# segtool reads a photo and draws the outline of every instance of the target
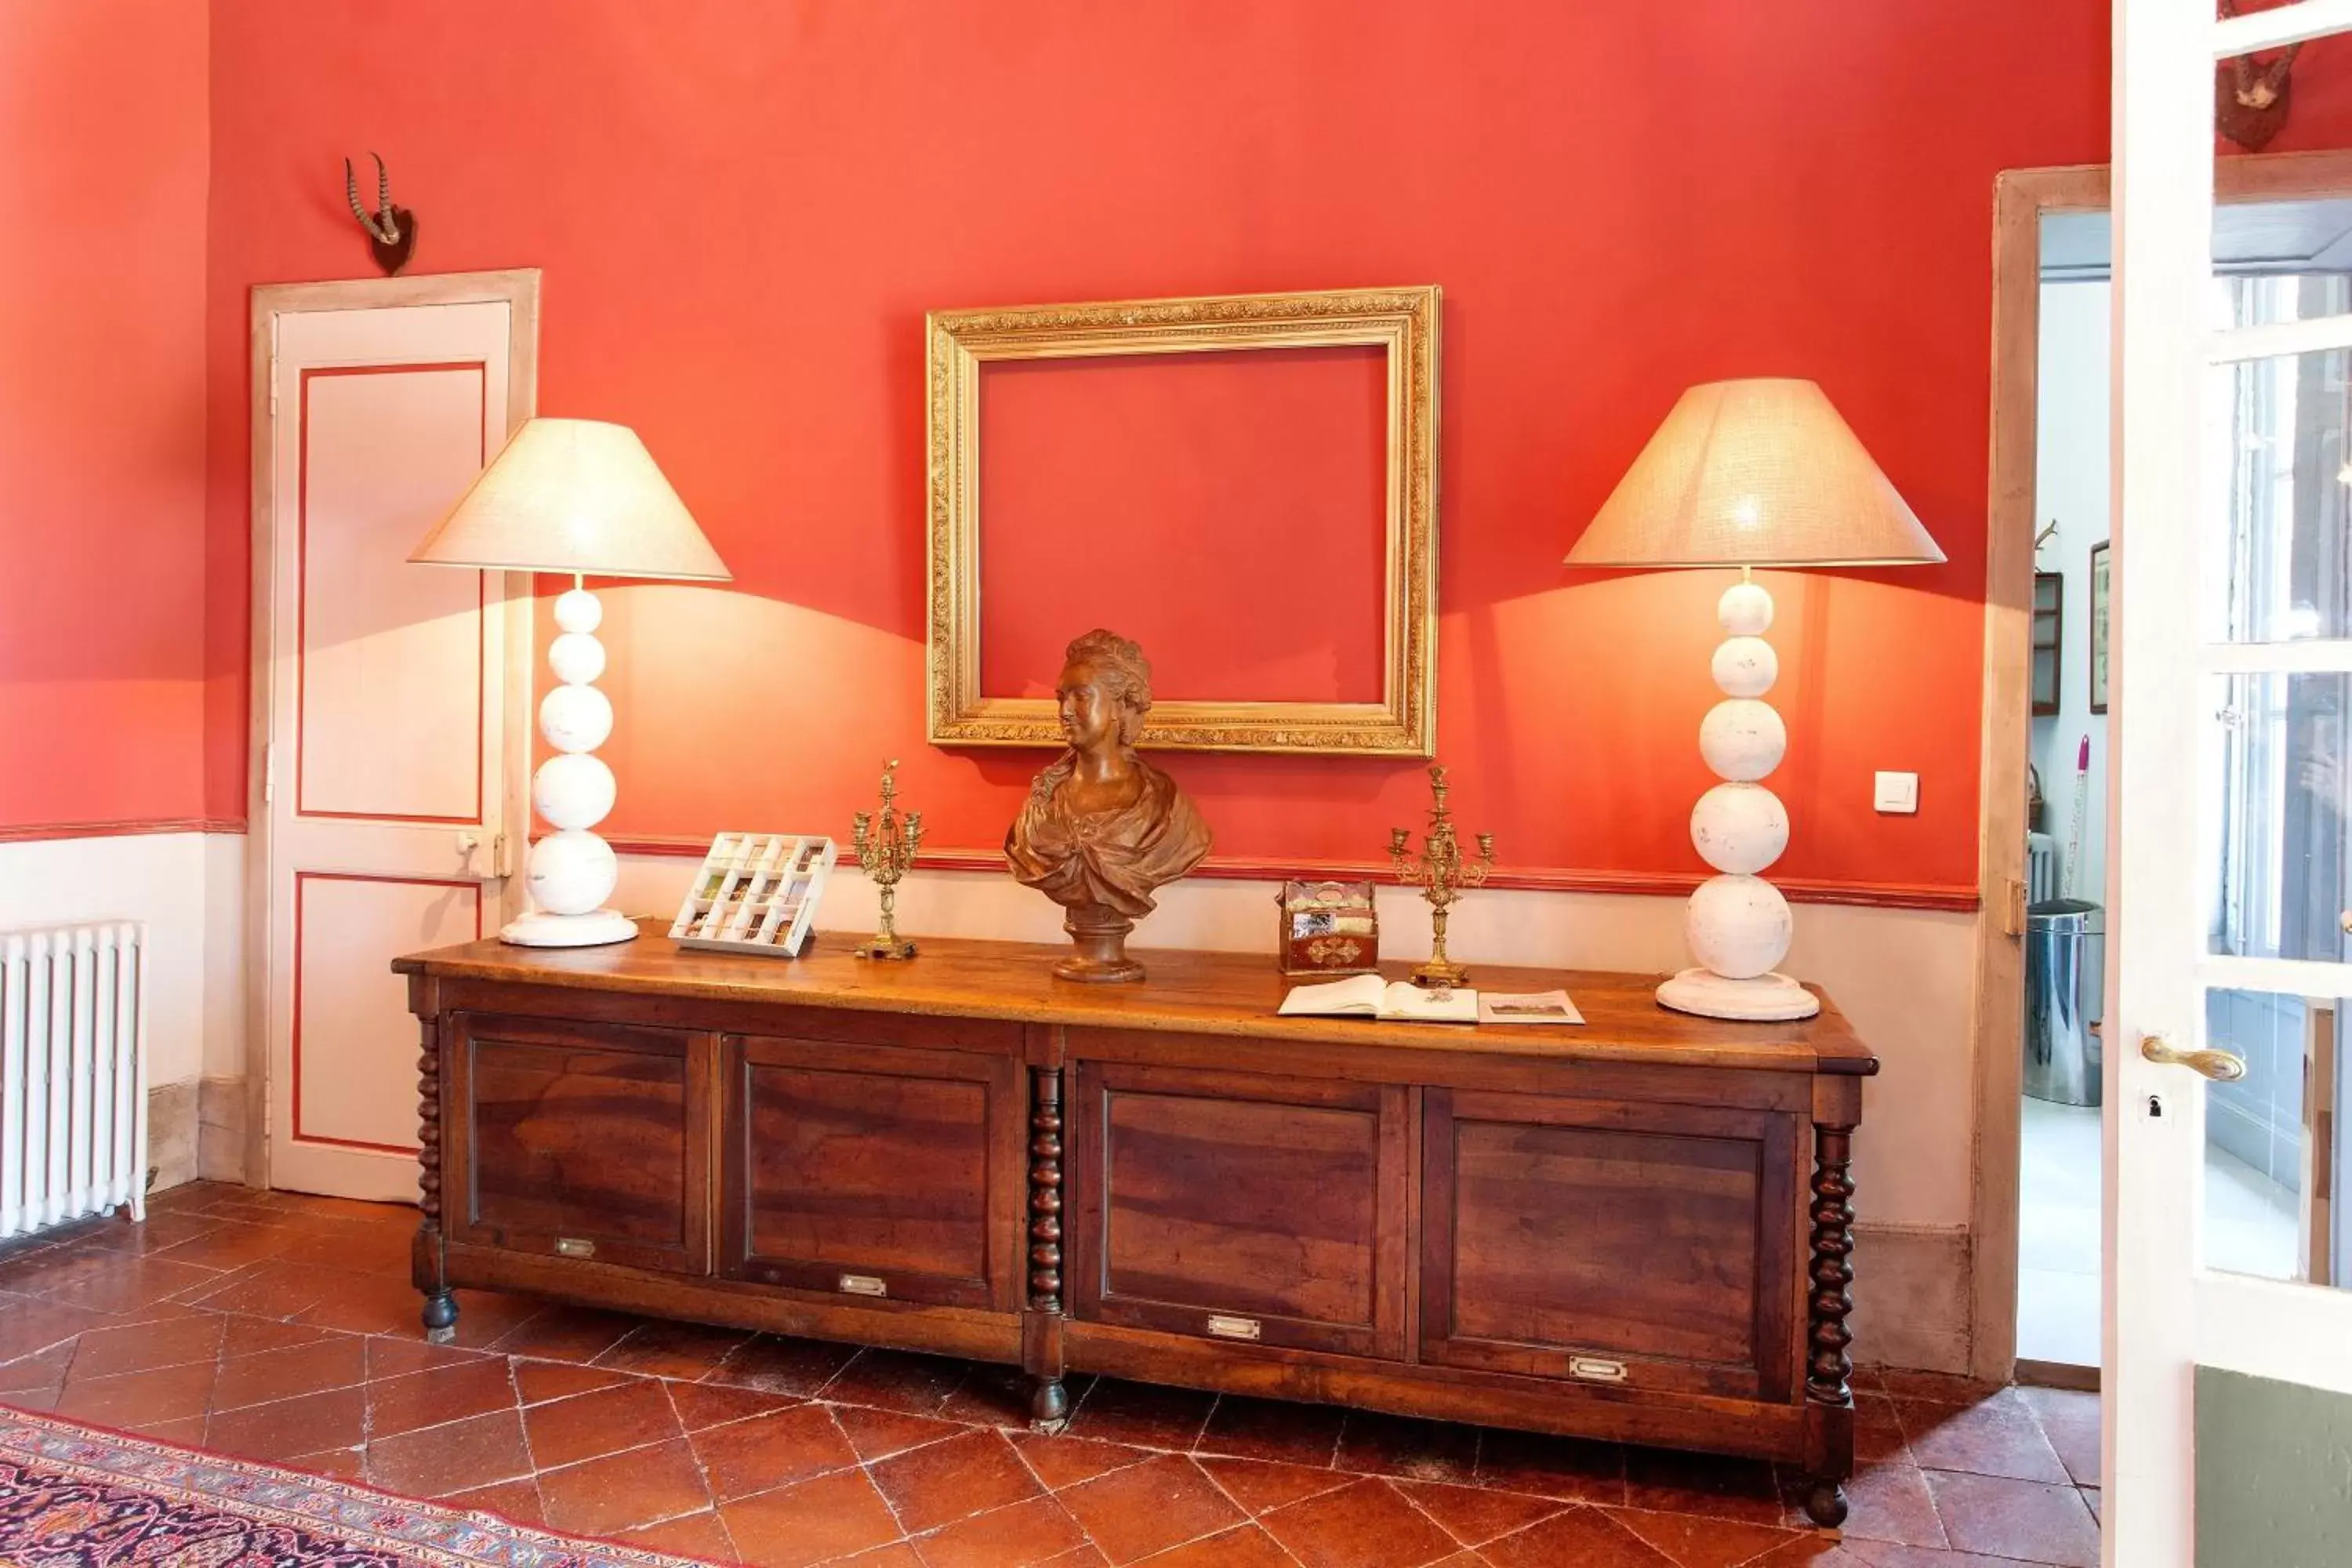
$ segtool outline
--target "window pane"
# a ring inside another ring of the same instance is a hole
[[[2333,350],[2221,364],[2211,372],[2207,415],[2208,513],[2217,523],[2203,535],[2205,637],[2215,642],[2270,642],[2352,637],[2352,571],[2347,570],[2347,374],[2352,353]],[[2216,326],[2256,325],[2345,313],[2352,291],[2344,273],[2217,278],[2213,281]]]
[[[2212,700],[2200,763],[2209,933],[2211,952],[2250,957],[2342,961],[2352,955],[2343,927],[2347,894],[2345,818],[2349,793],[2345,754],[2347,700],[2352,697],[2352,677],[2341,674],[2272,674],[2215,677],[2209,689]]]
[[[2352,1267],[2345,1253],[2343,1184],[2326,1129],[2336,1123],[2343,1109],[2341,1079],[2336,1069],[2338,999],[2219,990],[2207,993],[2204,1045],[2230,1051],[2245,1061],[2248,1073],[2239,1081],[2207,1086],[2201,1262],[2210,1269],[2344,1287]]]

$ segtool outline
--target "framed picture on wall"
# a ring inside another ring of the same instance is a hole
[[[2108,542],[2103,542],[2091,548],[2089,568],[2089,710],[2095,714],[2105,714],[2108,705],[2110,585]]]
[[[2032,626],[2031,711],[2035,716],[2054,715],[2060,711],[2063,595],[2063,574],[2056,573],[2035,573]]]

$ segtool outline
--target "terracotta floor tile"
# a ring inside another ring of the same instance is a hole
[[[80,1247],[142,1254],[163,1251],[223,1227],[225,1222],[214,1216],[168,1210],[159,1210],[151,1204],[145,1222],[133,1224],[125,1210],[89,1227],[70,1244]]]
[[[861,1470],[851,1468],[723,1504],[719,1510],[741,1560],[768,1568],[802,1568],[898,1541],[902,1533],[889,1509]]]
[[[216,1369],[210,1363],[196,1363],[67,1383],[54,1408],[62,1415],[118,1427],[203,1416],[208,1408]]]
[[[1969,1473],[1929,1471],[1925,1479],[1951,1543],[1959,1550],[2072,1568],[2095,1568],[2099,1556],[2098,1527],[2083,1498],[2072,1485],[2054,1485]]]
[[[363,1390],[348,1387],[303,1394],[211,1415],[204,1438],[208,1446],[248,1458],[268,1460],[328,1449],[359,1446],[365,1436]]]
[[[747,1342],[751,1336],[745,1331],[715,1328],[695,1323],[649,1321],[637,1328],[595,1359],[594,1365],[646,1374],[691,1380],[701,1377],[722,1363],[728,1353]]]
[[[1264,1514],[1258,1521],[1306,1568],[1419,1568],[1456,1552],[1459,1544],[1386,1479],[1368,1478],[1340,1489]]]
[[[646,1321],[632,1315],[556,1304],[531,1314],[489,1342],[489,1348],[513,1355],[558,1362],[588,1363],[609,1350]]]
[[[2043,1414],[2037,1416],[2044,1436],[2056,1453],[2069,1478],[2079,1486],[2095,1487],[2101,1483],[2101,1431],[2095,1407],[2089,1420]]]
[[[1358,1478],[1338,1470],[1256,1460],[1196,1456],[1196,1462],[1222,1489],[1247,1512],[1255,1515],[1349,1485]]]
[[[423,1298],[405,1279],[321,1268],[320,1292],[314,1300],[293,1315],[298,1321],[367,1334],[423,1337],[419,1319]],[[289,1261],[287,1268],[304,1267]]]
[[[912,1544],[899,1541],[832,1561],[824,1568],[927,1568],[922,1558]]]
[[[1854,1456],[1857,1462],[1916,1462],[1909,1452],[1902,1426],[1891,1398],[1876,1394],[1859,1394],[1854,1404]]]
[[[963,1381],[969,1366],[957,1359],[887,1350],[865,1350],[845,1365],[821,1390],[821,1396],[829,1402],[869,1405],[920,1415],[936,1415]]]
[[[211,1406],[215,1413],[360,1384],[365,1377],[364,1341],[356,1336],[335,1334],[286,1349],[225,1357],[219,1364]]]
[[[1094,1545],[1088,1544],[1040,1564],[1038,1568],[1108,1568],[1108,1560]]]
[[[682,1436],[684,1433],[664,1384],[656,1379],[637,1379],[619,1385],[526,1408],[524,1415],[526,1434],[533,1461],[543,1470]]]
[[[803,1403],[793,1396],[719,1384],[664,1381],[664,1384],[683,1428],[689,1431],[767,1414]],[[593,1373],[603,1369],[583,1369]]]
[[[1898,1399],[1895,1406],[1915,1460],[1924,1468],[2053,1482],[2067,1480],[2067,1471],[2029,1408],[2012,1394],[2007,1393],[1967,1406]]]
[[[1687,1513],[1761,1525],[1780,1525],[1785,1521],[1785,1509],[1772,1466],[1763,1461],[1713,1455],[1635,1447],[1625,1450],[1627,1475],[1626,1506],[1645,1510]]]
[[[1067,1511],[1053,1499],[1042,1496],[971,1516],[910,1542],[924,1568],[1029,1568],[1065,1555],[1088,1543],[1084,1532]]]
[[[711,1497],[688,1444],[681,1438],[613,1454],[581,1464],[540,1471],[538,1482],[549,1526],[558,1530],[601,1537],[711,1507]]]
[[[184,1292],[183,1299],[196,1306],[214,1310],[239,1312],[257,1317],[289,1320],[306,1310],[340,1285],[342,1278],[329,1270],[271,1259],[220,1277],[216,1287]]]
[[[1531,1525],[1572,1505],[1552,1499],[1529,1496],[1493,1489],[1400,1480],[1392,1483],[1405,1498],[1433,1518],[1447,1533],[1465,1546],[1474,1546]]]
[[[1310,1467],[1331,1465],[1337,1449],[1346,1412],[1331,1406],[1268,1400],[1229,1394],[1220,1398],[1193,1448],[1197,1454],[1278,1461]]]
[[[170,1260],[162,1255],[92,1254],[89,1257],[106,1260],[103,1266],[68,1286],[46,1291],[47,1300],[96,1310],[121,1313],[163,1301],[220,1279],[223,1271]]]
[[[689,1440],[708,1476],[712,1495],[720,1503],[857,1464],[855,1450],[824,1405],[804,1404],[767,1415],[709,1428],[693,1434]]]
[[[121,1424],[121,1429],[138,1436],[194,1449],[205,1447],[205,1420],[202,1416],[160,1421],[133,1421]]]
[[[2085,1504],[2095,1520],[2103,1520],[2102,1502],[2102,1489],[2095,1487],[2084,1487],[2079,1489]]]
[[[992,1428],[976,1428],[949,1439],[911,1449],[869,1467],[870,1477],[909,1535],[919,1534],[971,1516],[1040,1495],[1043,1489],[1001,1433]]]
[[[107,1326],[114,1321],[104,1314],[80,1308],[30,1299],[0,1303],[0,1362],[11,1362],[64,1342],[89,1329]]]
[[[1249,1523],[1146,1559],[1141,1568],[1296,1568],[1297,1560],[1258,1524]]]
[[[532,1468],[526,1449],[520,1411],[501,1411],[444,1426],[414,1431],[367,1444],[367,1475],[372,1483],[404,1496],[432,1499],[529,1475]]]
[[[517,1406],[518,1397],[504,1358],[487,1357],[466,1363],[371,1381],[366,1385],[370,1437],[380,1438]]]
[[[1841,1530],[1845,1536],[1920,1547],[1943,1548],[1949,1544],[1920,1469],[1906,1464],[1864,1465],[1844,1485],[1850,1512]]]
[[[407,1271],[414,1242],[413,1230],[384,1226],[349,1226],[331,1234],[293,1231],[294,1242],[279,1254],[294,1263],[312,1263],[348,1270],[393,1275],[408,1286]]]
[[[1370,1412],[1350,1412],[1347,1415],[1334,1462],[1339,1469],[1408,1478],[1424,1481],[1471,1484],[1475,1481],[1482,1435],[1477,1427]]]
[[[1017,1432],[1009,1435],[1016,1450],[1046,1487],[1055,1490],[1139,1462],[1150,1457],[1150,1451],[1122,1445],[1066,1436]]]
[[[738,1561],[730,1537],[715,1510],[686,1515],[621,1533],[616,1539],[630,1544],[710,1563],[731,1563]]]
[[[511,1363],[520,1398],[525,1405],[540,1404],[629,1382],[633,1374],[562,1362],[517,1360]]]
[[[224,1360],[320,1342],[337,1337],[333,1331],[310,1325],[293,1324],[274,1320],[231,1313],[224,1315],[226,1326],[221,1352]]]
[[[1795,1531],[1701,1517],[1627,1510],[1607,1510],[1610,1520],[1624,1528],[1679,1568],[1730,1568],[1748,1563],[1796,1537]]]
[[[1673,1560],[1641,1540],[1601,1508],[1578,1508],[1485,1545],[1479,1552],[1493,1568],[1677,1568]]]
[[[306,1233],[277,1226],[258,1225],[215,1219],[202,1233],[152,1253],[172,1261],[228,1271],[282,1255],[306,1239]]]
[[[1077,1407],[1067,1430],[1070,1436],[1181,1452],[1189,1451],[1205,1426],[1216,1397],[1204,1392],[1105,1378],[1098,1380]]]
[[[78,1337],[47,1350],[0,1365],[0,1399],[20,1391],[47,1391],[52,1393],[62,1384],[80,1344]]]
[[[702,1380],[805,1397],[813,1396],[858,1352],[856,1346],[760,1334],[730,1353]]]
[[[1963,1405],[1975,1404],[2000,1392],[1997,1386],[1972,1379],[1937,1373],[1906,1371],[1888,1368],[1879,1370],[1877,1376],[1884,1392],[1898,1399],[1924,1400]]]
[[[70,1381],[217,1359],[226,1325],[217,1316],[197,1315],[164,1322],[88,1330],[79,1336],[68,1373]]]
[[[446,1343],[460,1348],[485,1349],[543,1310],[545,1304],[536,1298],[459,1289],[453,1293],[459,1309],[459,1318]],[[426,1337],[421,1322],[422,1297],[411,1290],[408,1303],[394,1327],[382,1331],[414,1341]]]
[[[1626,1502],[1626,1452],[1616,1445],[1533,1433],[1491,1430],[1482,1434],[1476,1470],[1476,1484],[1564,1500],[1621,1505]]]
[[[524,1479],[457,1493],[441,1500],[446,1507],[467,1510],[487,1510],[512,1521],[533,1526],[544,1525],[543,1507],[535,1479]]]
[[[503,1359],[482,1351],[450,1345],[436,1345],[422,1341],[385,1335],[373,1335],[364,1338],[367,1353],[368,1374],[371,1379],[387,1379],[413,1373]]]
[[[269,1462],[310,1474],[341,1479],[359,1480],[363,1479],[363,1448],[352,1447],[297,1455]]]
[[[2019,1384],[2011,1390],[2011,1396],[2026,1405],[2037,1417],[2046,1422],[2052,1418],[2096,1424],[2100,1418],[2101,1400],[2097,1392]]]
[[[976,1428],[963,1423],[915,1415],[870,1406],[841,1405],[834,1407],[833,1414],[862,1461],[871,1462],[928,1444],[971,1432]],[[678,1385],[680,1394],[696,1385]]]
[[[1113,1564],[1123,1565],[1244,1522],[1244,1513],[1190,1458],[1162,1454],[1146,1461],[1066,1489],[1055,1494]]]

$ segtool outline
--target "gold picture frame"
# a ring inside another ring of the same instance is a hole
[[[1063,743],[1052,700],[983,695],[981,689],[980,473],[979,384],[982,366],[991,361],[1339,347],[1381,347],[1386,355],[1385,577],[1381,701],[1349,702],[1158,700],[1139,744],[1158,749],[1419,756],[1434,755],[1440,289],[1431,286],[933,311],[927,315],[928,596],[928,737],[935,744],[966,746],[1055,746]]]

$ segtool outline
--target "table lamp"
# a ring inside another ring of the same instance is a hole
[[[605,904],[618,879],[615,854],[592,828],[612,810],[617,788],[610,767],[593,753],[613,730],[612,703],[593,684],[605,667],[605,652],[595,636],[602,607],[582,581],[584,576],[728,582],[730,574],[634,432],[619,424],[536,417],[525,423],[408,560],[479,569],[572,574],[575,585],[554,600],[553,615],[561,632],[550,647],[550,664],[558,680],[539,707],[541,731],[551,752],[532,777],[532,807],[555,830],[532,845],[525,881],[532,909],[500,930],[501,941],[530,946],[585,946],[629,941],[637,934],[634,922]]]
[[[1783,803],[1759,782],[1780,763],[1788,742],[1782,719],[1763,698],[1777,678],[1777,654],[1762,636],[1774,616],[1770,595],[1750,576],[1754,566],[1821,567],[1941,563],[1946,558],[1815,383],[1793,379],[1748,379],[1696,385],[1683,394],[1565,560],[1568,565],[1601,568],[1739,567],[1742,578],[1721,595],[1717,616],[1727,637],[1713,654],[1713,677],[1726,697],[1706,714],[1698,731],[1701,754],[1722,782],[1702,795],[1691,816],[1691,837],[1702,858],[1718,873],[1694,891],[1685,911],[1686,943],[1698,962],[1660,984],[1657,1000],[1675,1011],[1724,1019],[1797,1019],[1818,1012],[1818,997],[1776,969],[1792,941],[1792,916],[1781,893],[1760,875],[1785,849],[1790,825]]]

